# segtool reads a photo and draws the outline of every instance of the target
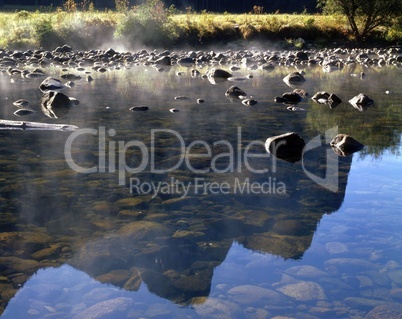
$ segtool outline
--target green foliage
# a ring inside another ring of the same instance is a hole
[[[128,11],[129,7],[129,1],[127,0],[115,0],[115,5],[117,12],[124,13]]]
[[[386,26],[390,26],[392,23],[392,19],[401,15],[402,13],[402,2],[399,0],[318,0],[317,7],[322,9],[325,14],[341,13],[347,17],[350,26],[355,38],[359,41],[364,41],[370,33],[372,33],[377,27]]]
[[[176,31],[174,25],[171,20],[171,14],[170,10],[165,8],[164,3],[160,0],[148,0],[143,4],[135,7],[120,21],[117,24],[115,35],[117,39],[124,39],[125,44],[127,42],[133,46],[139,44],[149,45],[158,47],[162,47],[172,42],[176,36]]]
[[[52,22],[50,17],[45,17],[41,19],[34,22],[34,31],[36,36],[36,40],[39,46],[41,47],[48,48],[52,45],[54,45],[55,40],[57,39],[57,35],[54,29],[53,28]]]

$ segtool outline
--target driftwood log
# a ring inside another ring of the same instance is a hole
[[[0,130],[45,130],[68,131],[74,131],[78,129],[78,127],[74,125],[64,124],[55,124],[49,123],[33,122],[21,121],[1,120],[0,118]]]

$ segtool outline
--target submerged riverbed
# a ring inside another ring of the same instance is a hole
[[[0,302],[1,318],[336,318],[399,318],[402,309],[401,198],[402,180],[401,140],[402,92],[400,53],[393,51],[394,60],[381,62],[374,50],[361,55],[339,51],[307,52],[311,62],[292,59],[293,52],[274,52],[252,50],[188,53],[193,59],[175,63],[183,53],[141,51],[134,54],[107,54],[92,62],[82,53],[61,52],[58,58],[39,59],[43,52],[30,62],[20,55],[14,68],[42,69],[44,76],[13,76],[5,64],[0,75],[0,119],[76,125],[77,131],[28,130],[0,129]],[[40,83],[48,76],[67,82],[71,75],[80,75],[61,92],[80,101],[56,118],[50,118],[42,113]],[[266,152],[264,145],[266,138],[294,131],[307,142],[301,161],[285,161]],[[282,80],[289,73],[304,70],[305,83],[296,86],[308,92],[301,102],[294,105],[273,102],[275,97],[294,90]],[[366,146],[362,150],[348,156],[338,156],[328,144],[337,133],[348,134]],[[343,102],[334,108],[314,102],[310,97],[320,91],[335,93]],[[347,101],[362,92],[374,100],[374,104],[361,112]],[[256,105],[243,105],[244,99],[228,99],[224,93],[233,85],[241,88]],[[13,102],[25,98],[34,112],[17,118]],[[224,69],[233,75],[228,79],[209,79],[204,76],[211,68]],[[343,60],[342,65],[334,63],[324,69],[322,61]],[[173,56],[171,66],[159,59]]]

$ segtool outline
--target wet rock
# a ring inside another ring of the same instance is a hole
[[[61,81],[57,79],[52,77],[48,77],[40,84],[39,89],[44,93],[51,91],[56,91],[64,89],[66,87]]]
[[[177,60],[177,64],[181,66],[188,67],[190,67],[194,65],[195,63],[195,59],[192,57],[182,57]]]
[[[274,100],[277,103],[292,104],[296,104],[302,101],[303,97],[298,93],[293,91],[291,92],[287,92],[283,93],[281,97],[275,97]]]
[[[350,136],[346,134],[338,134],[338,135],[334,137],[330,144],[336,154],[340,156],[348,156],[364,148],[364,145],[359,142]]]
[[[227,301],[214,298],[202,299],[204,298],[194,298],[194,302],[200,304],[194,304],[194,308],[198,315],[205,318],[218,319],[227,319],[238,318],[243,317],[243,313],[238,305],[234,303]]]
[[[293,132],[289,132],[284,134],[268,138],[265,142],[265,148],[267,152],[279,158],[293,163],[301,160],[303,150],[305,146],[305,143],[302,137]]]
[[[21,108],[17,110],[13,113],[13,114],[20,117],[20,116],[24,116],[31,115],[33,113],[35,113],[35,111],[31,109]]]
[[[58,118],[63,116],[67,114],[70,110],[73,105],[77,103],[70,98],[64,94],[59,92],[50,91],[43,94],[41,100],[41,108],[43,113],[47,116],[51,118]]]
[[[105,216],[115,215],[119,212],[118,208],[109,202],[107,201],[97,201],[92,205],[91,210],[94,214]]]
[[[177,100],[184,100],[182,101],[187,100],[190,98],[186,96],[175,96],[174,99]]]
[[[243,91],[243,90],[236,86],[232,86],[226,90],[225,95],[227,98],[232,99],[236,99],[243,98],[247,96],[247,93]]]
[[[92,306],[78,314],[72,319],[103,319],[109,317],[119,317],[119,316],[123,317],[125,312],[133,305],[133,300],[129,298],[121,297],[100,302]]]
[[[125,290],[132,291],[138,291],[141,285],[142,281],[142,279],[139,272],[134,268],[131,269],[131,274],[129,278],[126,282],[123,287]]]
[[[209,81],[213,84],[217,83],[218,82],[226,81],[228,78],[232,77],[232,74],[222,69],[219,69],[213,68],[209,70],[206,75]]]
[[[170,66],[172,65],[172,61],[170,57],[168,56],[164,56],[162,57],[161,57],[154,61],[155,64],[160,65],[166,66]]]
[[[67,74],[62,74],[61,77],[63,79],[69,80],[70,81],[79,80],[83,77],[80,76],[82,75],[70,73],[65,73]]]
[[[317,300],[324,300],[327,298],[323,289],[320,285],[314,282],[306,281],[302,281],[302,282],[291,284],[286,285],[282,287],[278,288],[278,291],[290,297],[300,301]]]
[[[243,105],[250,106],[256,105],[258,102],[255,100],[251,98],[246,98],[248,99],[243,99],[242,102]]]
[[[367,313],[367,314],[364,319],[402,319],[402,305],[398,303],[389,303],[385,304],[379,305]]]
[[[374,103],[373,99],[362,93],[360,93],[360,94],[356,96],[349,100],[349,103],[354,107],[360,111],[364,111],[365,110]]]
[[[61,246],[59,245],[52,245],[51,247],[42,249],[38,251],[31,255],[32,258],[39,261],[47,259],[55,258],[59,255],[61,250]]]
[[[146,196],[139,196],[137,197],[129,197],[118,200],[115,202],[115,206],[125,209],[134,208],[147,208],[150,200],[150,197]]]
[[[14,100],[13,105],[18,107],[21,108],[25,108],[29,107],[30,104],[29,101],[28,101],[24,99],[19,99],[15,101]]]
[[[299,85],[303,84],[305,81],[304,75],[303,73],[305,72],[292,72],[283,78],[283,80],[286,84],[290,86]]]
[[[39,269],[41,265],[37,261],[33,260],[29,260],[16,257],[0,257],[0,268],[6,270],[14,272],[21,272],[30,274],[34,273],[37,269]]]
[[[282,295],[275,291],[253,285],[241,285],[233,288],[228,291],[228,295],[231,301],[235,302],[237,304],[249,304],[260,303],[273,305],[277,305],[281,304],[286,303],[287,300]]]
[[[328,99],[330,95],[328,92],[324,91],[320,91],[316,93],[310,98],[314,101],[320,104],[325,104]]]
[[[130,108],[130,111],[137,112],[145,111],[149,110],[149,107],[144,105],[142,106],[135,106]]]

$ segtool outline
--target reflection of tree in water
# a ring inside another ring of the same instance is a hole
[[[327,86],[342,97],[343,103],[334,110],[329,109],[328,107],[316,104],[312,101],[309,102],[310,106],[310,111],[307,115],[306,122],[313,129],[322,132],[331,128],[337,126],[340,133],[348,134],[367,146],[360,152],[360,156],[370,155],[375,157],[379,157],[387,150],[394,154],[398,153],[402,130],[399,124],[402,120],[402,116],[399,93],[386,95],[385,91],[393,87],[393,81],[400,71],[393,69],[370,68],[364,70],[367,75],[363,81],[350,76],[351,73],[361,70],[351,69],[351,72],[343,71],[336,74],[329,74],[325,80]],[[360,112],[347,102],[354,96],[341,96],[348,86],[348,92],[351,86],[357,95],[363,91],[374,100],[374,105],[370,106],[366,111]]]

